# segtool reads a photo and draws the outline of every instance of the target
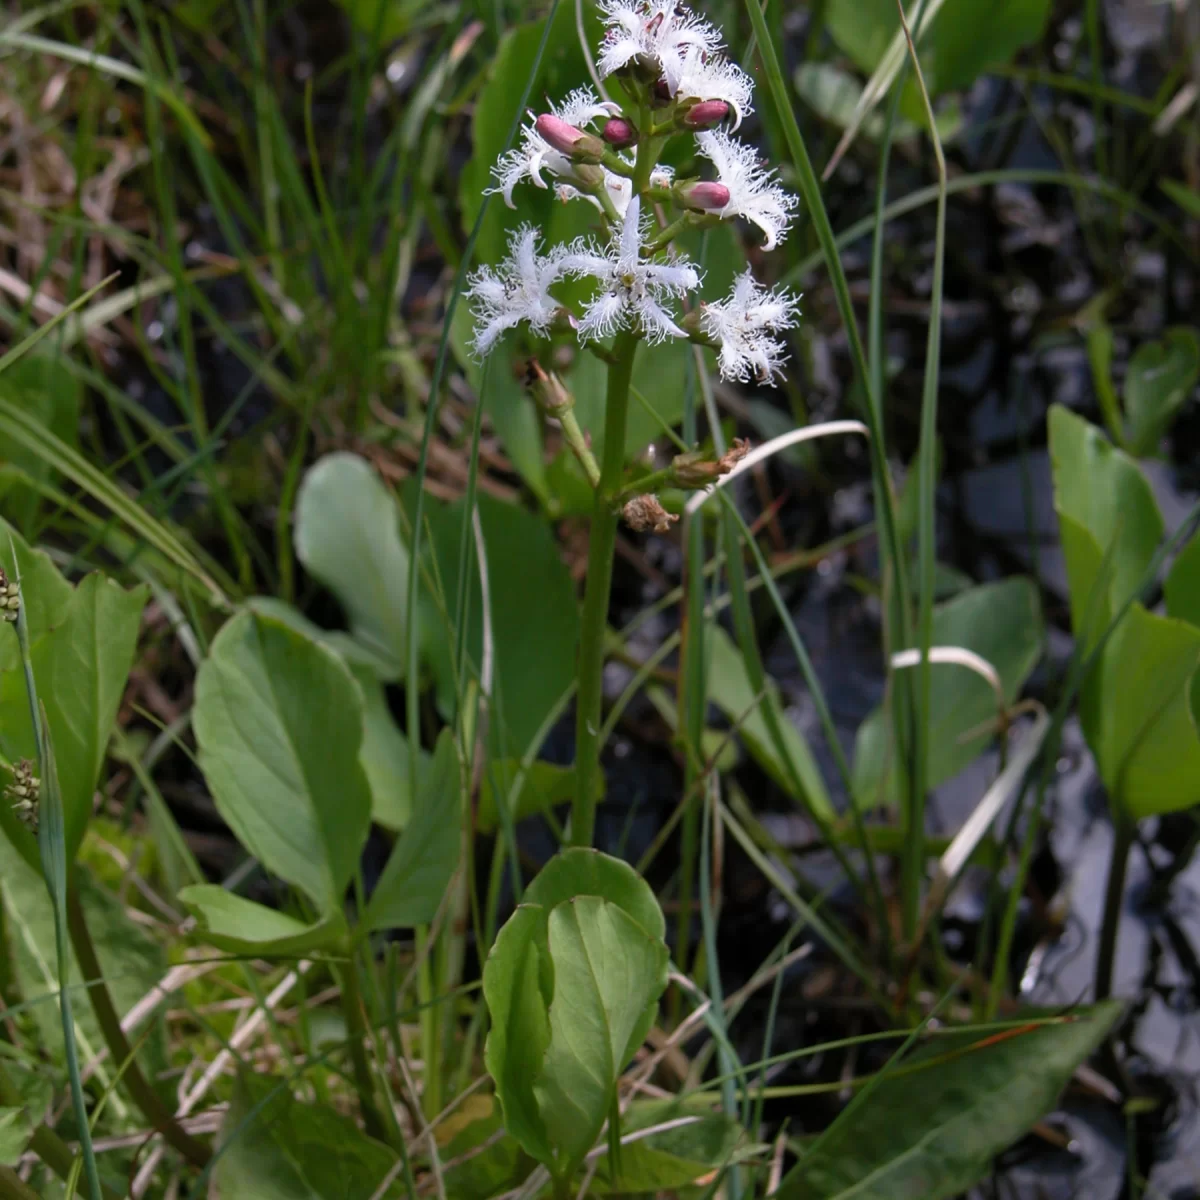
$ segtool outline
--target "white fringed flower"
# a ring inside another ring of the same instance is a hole
[[[782,364],[786,356],[786,345],[771,334],[796,326],[798,316],[798,298],[786,292],[761,287],[748,270],[737,278],[727,299],[700,306],[700,326],[703,332],[717,344],[720,373],[724,379],[748,382],[751,378],[773,385],[775,376],[782,374]]]
[[[522,179],[528,178],[537,186],[544,189],[548,186],[542,175],[543,170],[555,177],[570,179],[574,177],[574,165],[567,156],[547,142],[536,129],[535,118],[522,131],[521,145],[501,156],[491,171],[497,183],[484,194],[500,193],[509,208],[514,208],[513,190]],[[550,104],[551,114],[572,127],[583,128],[595,121],[606,118],[620,108],[614,104],[601,102],[590,88],[584,87],[571,92],[559,105]]]
[[[718,214],[723,218],[739,215],[759,227],[765,235],[764,249],[770,251],[784,238],[798,202],[795,196],[787,192],[775,181],[773,172],[761,168],[756,148],[731,137],[720,129],[696,134],[699,152],[712,161],[716,168],[719,180],[730,190],[730,201]]]
[[[648,261],[641,257],[642,230],[640,220],[640,199],[634,196],[628,204],[620,231],[614,230],[606,253],[582,240],[572,245],[563,263],[563,272],[579,277],[590,276],[599,280],[600,287],[579,321],[578,333],[581,340],[603,338],[635,325],[640,327],[647,341],[653,344],[671,337],[683,337],[687,334],[675,323],[667,304],[699,286],[700,278],[695,268],[687,260],[677,259],[671,262]]]
[[[472,310],[476,320],[476,330],[472,345],[478,356],[484,357],[505,332],[526,321],[537,334],[547,334],[561,306],[548,289],[564,274],[568,245],[555,245],[546,256],[537,253],[539,234],[532,226],[523,225],[510,237],[509,254],[496,268],[482,267],[471,275],[465,295],[472,301]]]
[[[721,48],[720,35],[713,27],[673,0],[601,0],[600,8],[608,28],[600,48],[598,68],[601,75],[606,76],[624,67],[640,56],[657,63],[671,95],[676,93],[689,49],[713,55]]]
[[[676,98],[681,100],[690,99],[698,101],[724,101],[733,114],[735,130],[740,125],[744,117],[752,112],[753,81],[742,69],[722,56],[707,54],[698,47],[688,47],[683,57],[679,79],[675,92]]]

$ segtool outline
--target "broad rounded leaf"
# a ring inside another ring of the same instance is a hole
[[[611,1108],[617,1079],[645,1035],[647,1009],[652,1011],[667,985],[668,950],[660,937],[651,936],[619,906],[596,895],[581,895],[556,907],[549,915],[549,949],[554,968],[554,996],[549,1008],[550,1040],[534,1090],[555,1157],[552,1171],[561,1177],[572,1173],[595,1143]]]
[[[1147,612],[1139,602],[1134,604],[1110,637],[1093,672],[1085,682],[1080,709],[1083,728],[1110,797],[1135,819],[1187,808],[1200,801],[1200,745],[1192,709],[1193,682],[1200,660],[1200,628],[1186,622]]]
[[[661,939],[665,934],[665,919],[652,889],[630,864],[590,848],[575,847],[565,850],[550,860],[525,890],[525,903],[542,907],[548,916],[559,905],[584,895],[601,897],[622,909],[650,936]]]
[[[1187,621],[1153,614],[1135,601],[1109,639],[1083,685],[1080,700],[1081,724],[1111,800],[1134,818],[1186,808],[1200,799],[1200,744],[1193,712],[1193,682],[1200,656],[1200,629]],[[1089,650],[1141,583],[1162,536],[1162,521],[1150,489],[1134,461],[1110,445],[1097,430],[1058,405],[1050,413],[1050,445],[1054,471],[1055,501],[1070,587],[1073,631]],[[1194,611],[1189,579],[1194,551],[1189,548],[1177,559],[1168,591],[1168,609]]]
[[[346,612],[353,635],[391,666],[389,678],[400,678],[405,660],[406,601],[410,555],[401,539],[396,502],[368,462],[353,454],[341,452],[325,456],[309,469],[300,488],[296,501],[295,540],[297,555],[309,573],[332,591]]]
[[[241,897],[217,885],[193,885],[180,890],[179,899],[198,921],[203,938],[213,946],[236,954],[274,956],[298,955],[333,947],[346,936],[346,923],[341,913],[335,913],[316,925],[307,925],[284,913]]]
[[[1041,1026],[999,1039],[985,1039],[976,1034],[938,1038],[878,1086],[866,1104],[835,1129],[785,1177],[776,1195],[782,1200],[942,1200],[965,1191],[991,1171],[992,1160],[1052,1108],[1065,1084],[1101,1041],[1122,1010],[1119,1002],[1110,1002],[1077,1014],[1077,1019]]]
[[[1074,524],[1070,535],[1064,526],[1062,539],[1069,584],[1073,631],[1090,647],[1103,631],[1110,617],[1138,588],[1163,536],[1163,523],[1151,489],[1132,458],[1113,447],[1099,430],[1061,405],[1051,406],[1048,421],[1056,511]],[[1093,601],[1092,590],[1095,585],[1102,589]],[[1076,535],[1075,526],[1088,537]]]
[[[305,892],[325,915],[339,910],[347,883],[355,871],[370,822],[371,794],[359,756],[363,737],[362,696],[347,668],[333,653],[277,621],[245,611],[223,626],[198,674],[193,719],[202,767],[220,813],[245,847],[270,871]]]

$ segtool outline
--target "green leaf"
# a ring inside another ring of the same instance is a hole
[[[86,576],[74,589],[62,578],[45,555],[31,551],[6,523],[0,520],[0,562],[13,580],[20,565],[23,600],[29,623],[31,657],[40,700],[44,703],[54,744],[63,804],[67,861],[73,860],[86,828],[109,739],[133,661],[141,615],[149,589],[143,586],[127,591],[97,572]],[[37,760],[22,667],[15,637],[0,637],[0,753],[10,762],[23,757]]]
[[[544,910],[535,905],[521,904],[500,930],[484,964],[482,983],[491,1023],[485,1047],[485,1065],[493,1080],[508,1132],[539,1162],[551,1163],[553,1155],[533,1087],[550,1040],[548,1008],[553,995],[553,979],[549,953],[539,946],[547,919]]]
[[[290,1093],[288,1081],[244,1072],[235,1083],[232,1101],[222,1127],[219,1150],[213,1165],[214,1194],[222,1200],[337,1200],[373,1196],[394,1167],[397,1156],[390,1148],[366,1136],[354,1121],[327,1106],[299,1103]],[[390,1199],[406,1195],[403,1184],[397,1180],[383,1194]]]
[[[484,967],[483,984],[492,1024],[484,1056],[510,1131],[531,1155],[560,1175],[570,1173],[596,1137],[614,1093],[616,1076],[650,1029],[666,979],[665,921],[652,891],[629,865],[593,850],[574,847],[551,860],[526,891],[525,900],[502,929]]]
[[[352,633],[390,667],[388,679],[401,679],[404,667],[406,618],[405,607],[410,556],[400,536],[396,503],[372,467],[361,457],[342,452],[325,456],[308,470],[297,496],[295,522],[296,553],[308,572],[335,594],[346,613]]]
[[[819,769],[806,740],[785,711],[777,689],[769,684],[766,694],[760,697],[753,690],[741,654],[730,637],[716,625],[706,630],[708,662],[706,671],[708,699],[720,709],[729,721],[736,724],[740,738],[751,755],[782,789],[827,819],[832,819],[834,811]],[[766,707],[773,708],[786,754],[781,755],[762,709]]]
[[[16,1164],[25,1150],[32,1135],[33,1127],[29,1114],[25,1108],[3,1107],[0,1111],[0,1165],[11,1166]]]
[[[1134,819],[1184,809],[1200,801],[1200,745],[1193,710],[1193,683],[1200,660],[1200,628],[1187,622],[1152,614],[1135,602],[1105,645],[1099,664],[1085,682],[1080,704],[1081,723],[1110,798]]]
[[[409,786],[408,743],[391,714],[382,680],[391,674],[392,666],[368,647],[343,631],[322,629],[285,602],[270,597],[254,597],[246,605],[253,611],[273,618],[333,651],[346,663],[360,688],[364,707],[364,735],[360,757],[371,791],[373,821],[393,831],[399,831],[410,818],[412,804]],[[427,755],[422,751],[417,773],[423,774],[427,765]]]
[[[534,1090],[555,1157],[551,1170],[560,1177],[569,1176],[592,1148],[609,1113],[617,1079],[646,1033],[645,1012],[653,1010],[667,983],[668,952],[664,941],[647,933],[618,906],[598,896],[582,895],[555,908],[549,915],[549,948],[554,967],[554,997],[549,1007],[550,1040]]]
[[[1130,361],[1124,390],[1126,414],[1129,425],[1129,450],[1135,455],[1144,456],[1155,452],[1164,433],[1200,377],[1200,337],[1193,328],[1177,327],[1167,330],[1162,339],[1140,345]]]
[[[1019,1138],[1052,1107],[1076,1068],[1092,1053],[1122,1011],[1120,1002],[1107,1002],[1060,1024],[1047,1025],[979,1045],[978,1034],[936,1039],[882,1082],[852,1120],[843,1123],[787,1175],[776,1194],[783,1200],[945,1200],[969,1189],[991,1171],[993,1158]]]
[[[1132,458],[1111,446],[1101,432],[1063,406],[1051,406],[1048,422],[1055,495],[1070,594],[1072,629],[1089,650],[1115,612],[1140,586],[1164,532],[1162,520],[1151,489]],[[1102,580],[1101,571],[1106,555],[1110,558]],[[1100,589],[1093,602],[1093,586]]]
[[[1194,679],[1200,658],[1200,629],[1188,621],[1152,614],[1135,601],[1109,639],[1083,685],[1080,700],[1080,722],[1111,800],[1133,818],[1183,809],[1200,799],[1200,741],[1196,729]],[[1066,560],[1074,634],[1090,651],[1115,614],[1140,585],[1162,535],[1162,521],[1148,484],[1130,457],[1111,447],[1098,431],[1057,405],[1050,412],[1050,445],[1061,540]],[[1168,603],[1169,612],[1194,612],[1194,598],[1187,581],[1194,552],[1188,549],[1173,568]]]
[[[1015,577],[970,588],[934,608],[932,645],[965,647],[988,661],[999,674],[1006,705],[1011,707],[1041,655],[1043,624],[1037,586],[1026,577]],[[976,758],[993,734],[986,731],[965,737],[997,716],[996,695],[989,683],[975,672],[962,666],[936,663],[930,666],[930,728],[927,777],[932,788],[954,777]],[[890,757],[894,743],[888,736],[882,708],[873,711],[858,730],[853,775],[857,802],[866,808],[897,801],[900,783]]]
[[[245,847],[271,872],[305,892],[324,915],[340,910],[345,888],[357,865],[370,822],[371,792],[359,757],[363,738],[363,696],[346,666],[336,655],[277,621],[249,611],[231,618],[218,634],[198,674],[193,719],[201,766],[221,815]]]
[[[526,889],[524,899],[527,904],[540,906],[547,915],[559,905],[583,895],[600,897],[621,908],[632,920],[654,938],[665,937],[665,919],[652,889],[630,864],[590,848],[577,847],[564,850],[549,861]]]
[[[411,820],[395,844],[364,913],[362,927],[366,931],[432,922],[459,861],[461,849],[463,802],[459,760],[451,731],[444,728],[438,739],[429,771],[422,781]]]
[[[284,913],[246,899],[216,885],[194,885],[181,889],[178,899],[197,919],[204,940],[218,948],[235,954],[269,956],[292,956],[333,948],[346,935],[346,924],[342,913],[334,913],[324,921],[310,926]]]
[[[533,761],[525,773],[511,813],[511,820],[517,821],[571,801],[574,795],[575,771],[573,767],[565,767],[542,761]],[[502,801],[507,804],[510,790],[520,774],[521,762],[512,759],[489,762],[483,775],[475,824],[475,831],[482,834],[494,831],[501,822],[496,793],[498,787]],[[598,803],[603,798],[604,780],[596,779],[595,798]]]
[[[626,1134],[684,1118],[692,1118],[692,1122],[622,1145],[619,1164],[615,1167],[609,1154],[599,1158],[591,1190],[600,1193],[650,1193],[687,1187],[734,1158],[743,1139],[743,1130],[731,1117],[685,1099],[635,1102],[622,1117],[622,1133]]]

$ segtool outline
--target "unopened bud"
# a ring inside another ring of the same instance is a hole
[[[722,123],[729,117],[730,107],[724,100],[703,100],[690,107],[682,117],[682,124],[690,130],[705,130],[710,129]]]
[[[583,187],[594,191],[598,190],[606,185],[606,179],[604,170],[596,164],[587,162],[573,163],[573,175],[577,183]]]
[[[623,148],[631,145],[637,140],[638,132],[632,122],[620,117],[613,117],[606,122],[601,131],[601,135],[604,141],[614,148]]]
[[[629,527],[637,532],[652,531],[656,533],[665,533],[669,531],[671,524],[679,519],[677,515],[668,513],[654,495],[640,495],[631,499],[623,506],[622,514]]]
[[[0,619],[10,622],[16,622],[21,602],[19,589],[18,585],[10,581],[2,568],[0,568]]]
[[[661,105],[669,103],[672,97],[668,84],[664,78],[658,78],[654,84],[652,92],[652,98],[654,102]]]
[[[526,364],[524,382],[538,405],[548,416],[557,417],[574,407],[574,398],[561,382],[557,375],[544,369],[536,358],[530,358]]]
[[[729,188],[721,182],[701,181],[676,186],[675,194],[680,204],[689,209],[700,212],[718,212],[728,205],[731,197]]]
[[[21,759],[11,767],[12,781],[5,791],[5,796],[11,803],[14,810],[23,823],[33,831],[37,830],[40,794],[40,782],[33,772],[33,765],[28,759]]]
[[[535,121],[536,131],[547,143],[574,161],[585,162],[599,162],[605,152],[605,145],[600,139],[571,125],[552,114],[541,114]]]

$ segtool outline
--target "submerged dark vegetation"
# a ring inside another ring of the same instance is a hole
[[[0,519],[0,757],[0,1196],[516,1197],[658,1193],[694,1197],[1196,1196],[1194,850],[1200,838],[1200,542],[1195,535],[1200,22],[1189,4],[838,0],[802,5],[280,3],[10,4],[0,34]]]

